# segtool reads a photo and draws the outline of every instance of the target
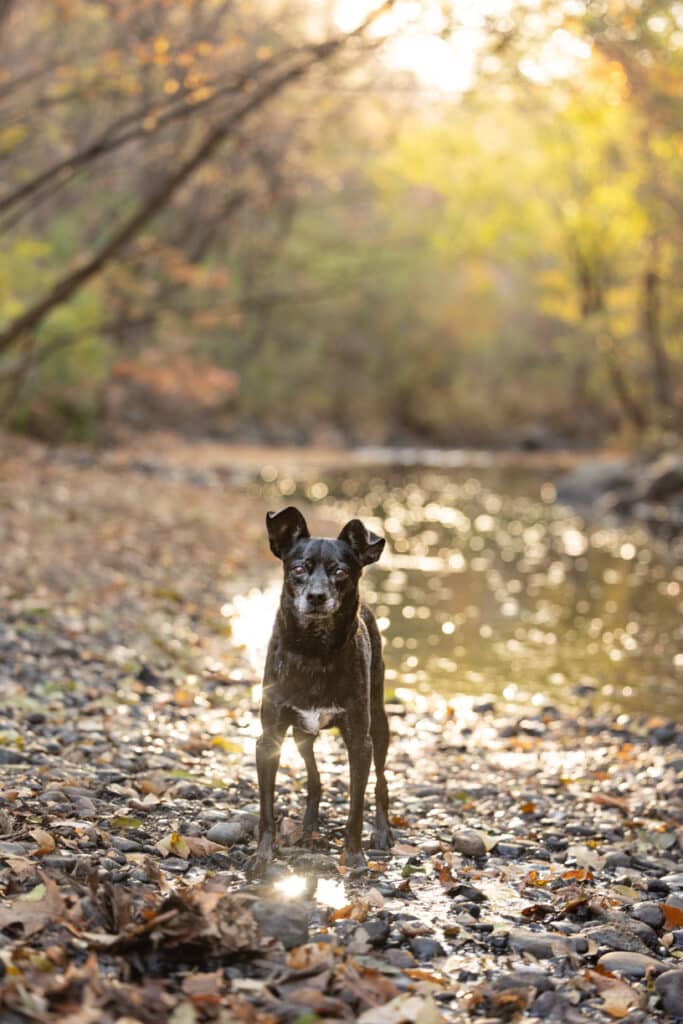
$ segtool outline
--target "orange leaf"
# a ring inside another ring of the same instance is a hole
[[[41,856],[49,854],[54,851],[56,844],[52,835],[43,829],[37,828],[29,833],[38,845],[31,853]]]
[[[591,881],[595,878],[593,872],[589,869],[572,869],[565,872],[560,877],[565,880],[574,880],[582,882],[587,881]]]
[[[591,796],[591,801],[599,805],[617,808],[624,812],[628,812],[628,804],[626,799],[614,797],[604,794],[595,794]]]
[[[667,904],[662,904],[660,906],[665,918],[665,926],[668,931],[679,927],[683,924],[683,910],[675,906]]]

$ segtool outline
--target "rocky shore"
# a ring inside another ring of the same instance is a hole
[[[549,703],[524,710],[491,700],[450,699],[408,688],[390,694],[390,786],[395,845],[390,855],[368,849],[368,871],[349,874],[339,862],[347,798],[347,767],[339,738],[326,732],[316,746],[323,778],[322,830],[307,846],[302,843],[303,770],[295,749],[286,744],[278,780],[279,856],[269,877],[257,885],[246,881],[245,865],[254,848],[257,801],[253,748],[258,735],[256,677],[232,630],[233,595],[266,556],[258,504],[245,493],[195,489],[184,480],[168,481],[19,460],[5,464],[0,490],[2,541],[0,658],[0,1021],[10,1024],[29,1022],[180,1024],[359,1020],[366,1024],[525,1020],[663,1022],[683,1018],[683,727],[664,718],[599,715],[588,703],[571,713]]]

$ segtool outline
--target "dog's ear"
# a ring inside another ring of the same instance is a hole
[[[277,558],[284,559],[297,541],[308,538],[310,534],[305,520],[300,511],[292,505],[279,512],[268,512],[266,516],[266,523],[271,551]]]
[[[359,519],[353,519],[345,525],[337,538],[350,546],[361,565],[365,566],[376,562],[379,558],[385,545],[385,540],[368,530]]]

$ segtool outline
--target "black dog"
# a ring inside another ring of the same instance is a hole
[[[307,799],[303,832],[309,833],[317,829],[321,785],[313,748],[315,736],[324,727],[338,726],[348,751],[350,770],[350,803],[345,842],[345,863],[351,867],[364,864],[361,840],[365,792],[373,754],[376,773],[376,815],[373,847],[385,849],[392,843],[388,817],[388,793],[384,770],[389,738],[388,722],[383,700],[384,669],[379,631],[371,610],[359,604],[358,584],[363,567],[379,560],[385,541],[367,530],[358,518],[350,521],[335,540],[311,538],[304,517],[294,506],[277,513],[268,512],[266,522],[271,551],[284,562],[284,584],[266,661],[261,710],[262,734],[257,743],[256,754],[260,799],[260,830],[257,850],[250,866],[251,874],[260,874],[272,856],[275,830],[274,789],[282,741],[290,725],[307,770]]]

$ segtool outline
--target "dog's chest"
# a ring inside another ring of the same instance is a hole
[[[290,704],[289,706],[296,716],[295,728],[297,727],[306,733],[316,735],[323,729],[329,726],[339,714],[343,712],[343,708],[333,705],[325,707],[313,708],[300,708]]]

